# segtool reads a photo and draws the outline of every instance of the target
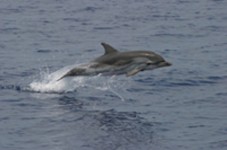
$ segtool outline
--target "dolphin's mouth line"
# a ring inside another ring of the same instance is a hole
[[[150,63],[147,65],[151,65],[159,67],[159,66],[162,67],[167,66],[171,66],[172,64],[166,61],[159,61],[154,63]]]

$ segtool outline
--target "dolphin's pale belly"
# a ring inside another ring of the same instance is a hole
[[[86,76],[102,74],[103,75],[118,75],[125,74],[134,68],[138,66],[138,64],[130,64],[119,66],[107,65],[95,63],[91,63],[89,64],[84,64],[73,69],[68,72],[68,76]]]
[[[124,65],[118,66],[109,65],[96,63],[92,62],[94,63],[84,64],[79,66],[73,69],[68,72],[62,77],[58,80],[60,80],[65,77],[76,76],[91,76],[98,75],[100,74],[104,76],[121,75],[126,74],[124,75],[130,76],[130,74],[134,75],[134,73],[137,73],[137,70],[142,71],[146,69],[146,64],[142,63],[132,63]],[[155,65],[152,69],[151,66],[149,66],[149,70],[154,69],[155,67]]]
[[[125,66],[117,67],[107,66],[104,68],[95,69],[95,71],[97,74],[108,75],[117,75],[126,74],[128,72],[129,68],[130,67]]]
[[[108,65],[98,66],[100,67],[95,67],[91,66],[86,69],[86,74],[94,75],[95,74],[101,74],[105,76],[118,75],[126,74],[132,70],[136,68],[141,68],[139,67],[143,68],[145,67],[144,64],[135,63],[131,63],[129,64],[118,66]]]

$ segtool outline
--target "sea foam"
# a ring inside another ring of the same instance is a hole
[[[98,75],[90,77],[84,76],[72,77],[68,77],[58,81],[58,79],[68,72],[70,70],[79,65],[71,65],[73,66],[68,66],[54,72],[50,73],[49,74],[49,70],[44,71],[40,71],[40,79],[36,79],[30,83],[27,90],[34,92],[45,93],[64,93],[76,91],[79,88],[87,87],[88,88],[104,91],[108,91],[112,93],[118,97],[123,101],[124,101],[124,97],[115,90],[121,88],[121,87],[116,86],[118,85],[115,76],[110,77],[112,76],[105,77]]]

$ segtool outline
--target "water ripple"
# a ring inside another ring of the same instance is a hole
[[[117,111],[113,109],[105,111],[96,114],[94,119],[98,121],[99,123],[100,129],[107,133],[107,135],[105,136],[101,136],[89,147],[94,147],[97,149],[110,149],[110,150],[123,148],[124,149],[140,149],[140,148],[144,149],[148,148],[148,149],[152,147],[153,131],[153,124],[149,122],[147,122],[144,118],[140,117],[138,113],[134,112],[117,112]],[[108,137],[108,141],[104,140]],[[107,141],[104,144],[103,141]]]
[[[21,86],[17,85],[0,85],[0,90],[12,90],[21,91],[22,90]]]

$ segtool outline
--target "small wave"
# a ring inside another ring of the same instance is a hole
[[[13,89],[17,91],[21,91],[23,89],[18,85],[0,85],[0,89],[3,90],[9,90]]]
[[[92,29],[97,30],[109,30],[114,29],[119,27],[116,26],[108,26],[110,27],[106,26],[98,26],[100,27],[95,27]]]
[[[88,122],[92,122],[95,118],[95,122],[93,125],[94,127],[98,127],[98,130],[100,130],[107,135],[100,136],[94,141],[88,142],[90,146],[91,147],[95,149],[134,149],[136,146],[136,149],[152,149],[152,145],[154,132],[153,133],[154,128],[154,124],[148,121],[144,118],[140,116],[137,112],[119,112],[113,109],[110,110],[94,112],[93,111],[92,115],[86,115],[83,119],[86,117],[91,120]],[[108,141],[104,143],[103,142],[107,137],[108,136]]]
[[[47,49],[38,49],[37,52],[40,53],[48,53],[52,51],[48,49]]]

